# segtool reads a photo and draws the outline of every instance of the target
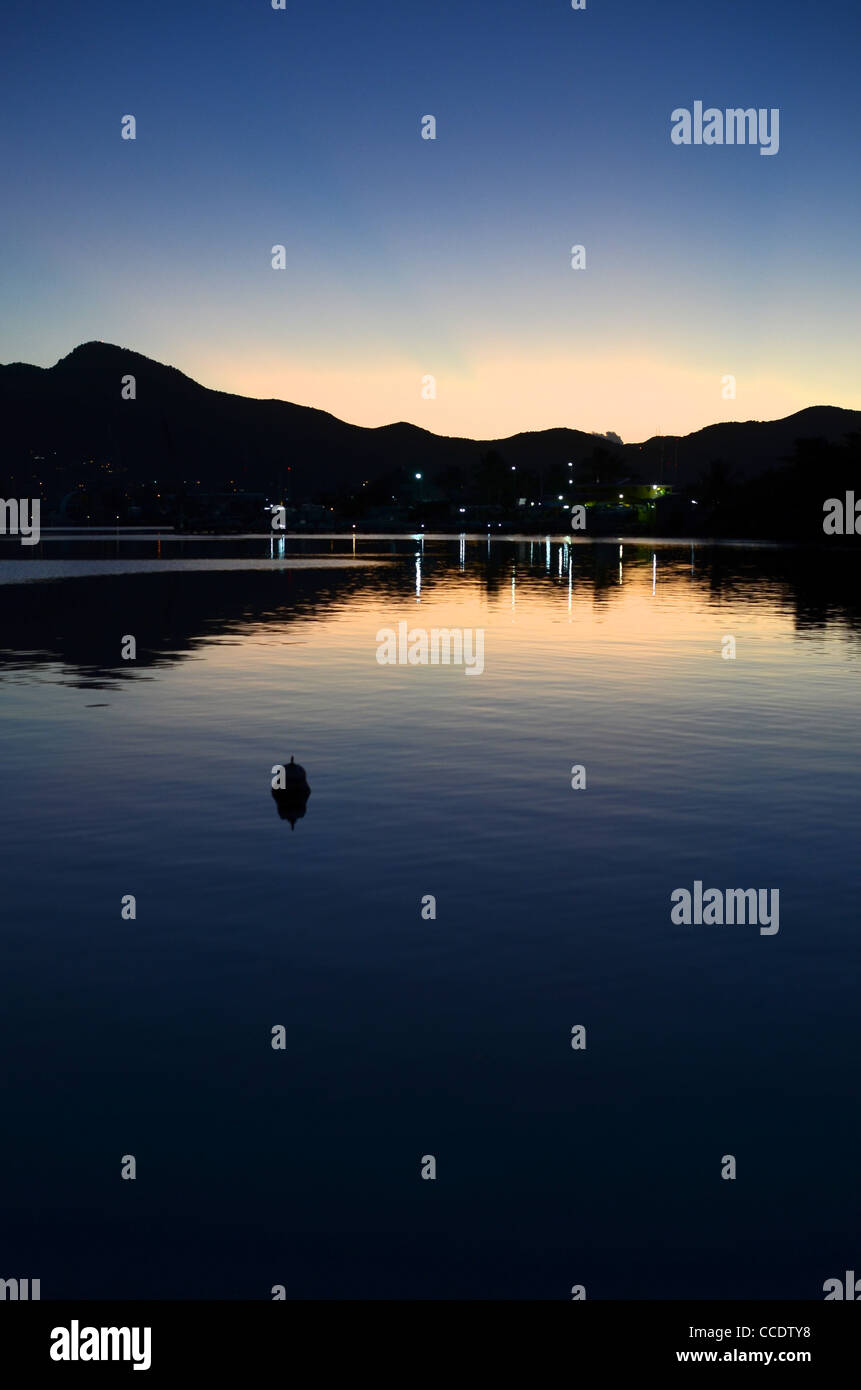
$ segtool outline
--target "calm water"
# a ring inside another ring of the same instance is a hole
[[[0,551],[3,916],[0,931],[4,1141],[0,1153],[0,1277],[39,1277],[46,1297],[267,1298],[276,1283],[292,1298],[566,1298],[577,1283],[593,1298],[821,1298],[823,1280],[859,1266],[859,704],[861,601],[854,562],[781,549],[474,539],[286,539],[283,559],[266,539],[141,540],[45,541],[31,551],[7,542]],[[779,888],[781,930],[672,925],[669,893],[698,879],[707,886]],[[378,665],[376,633],[403,620],[411,626],[485,629],[485,668]],[[271,768],[293,756],[306,767],[312,795],[292,830],[270,795]],[[722,1155],[737,1157],[737,1181],[720,1179]],[[121,920],[122,895],[136,895],[137,920]],[[437,1181],[420,1179],[423,1155],[437,1157]],[[571,790],[571,765],[586,766],[587,789]],[[124,635],[137,638],[137,661],[120,660]],[[124,1154],[137,1157],[137,1180],[120,1179]],[[569,1046],[575,1024],[587,1027],[586,1051]],[[269,1046],[275,1024],[286,1027],[286,1052]],[[436,921],[421,919],[425,894],[436,895]],[[724,636],[736,637],[737,659],[721,658]]]

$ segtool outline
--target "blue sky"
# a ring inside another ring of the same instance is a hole
[[[730,3],[712,7],[588,2],[584,12],[562,2],[309,4],[175,3],[22,6],[4,17],[0,46],[4,214],[0,224],[0,360],[50,364],[88,338],[111,340],[175,365],[209,386],[319,406],[364,425],[406,418],[439,432],[489,437],[553,425],[616,430],[626,439],[691,429],[721,418],[768,418],[821,402],[861,408],[861,283],[857,249],[861,210],[861,135],[857,72],[861,19],[858,4]],[[697,100],[715,106],[780,108],[780,151],[764,158],[755,147],[676,147],[670,140],[670,113]],[[421,116],[437,117],[437,141],[420,139]],[[120,140],[121,117],[136,115],[137,140]],[[586,245],[587,269],[571,270],[570,247]],[[287,270],[271,269],[271,246],[287,246]],[[436,398],[420,394],[426,373],[436,378]],[[736,378],[736,399],[722,395],[727,374]]]

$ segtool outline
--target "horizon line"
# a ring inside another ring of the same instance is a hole
[[[208,386],[179,367],[139,351],[105,340],[89,339],[81,342],[48,366],[19,359],[0,363],[0,368],[25,367],[49,373],[85,348],[102,347],[139,358],[164,370],[175,372],[201,390],[246,401],[282,405],[313,412],[354,429],[365,430],[371,433],[401,427],[417,431],[436,439],[461,441],[478,444],[492,444],[503,443],[533,434],[542,435],[558,432],[573,433],[600,440],[617,448],[641,447],[655,440],[677,440],[688,439],[709,429],[718,427],[784,423],[812,410],[832,410],[861,417],[861,409],[822,402],[810,404],[783,416],[729,420],[715,420],[685,434],[658,432],[638,440],[622,441],[620,445],[603,432],[566,425],[557,425],[518,430],[512,434],[496,436],[477,436],[440,433],[402,418],[371,426],[357,423],[326,409],[275,396],[255,396]]]

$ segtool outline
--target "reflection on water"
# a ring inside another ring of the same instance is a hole
[[[79,540],[45,542],[34,559],[9,545],[0,551],[0,586],[15,585],[15,601],[5,606],[0,676],[16,671],[32,676],[41,667],[43,678],[99,685],[133,680],[149,670],[196,654],[207,644],[279,627],[288,630],[310,620],[353,630],[382,605],[403,601],[407,564],[414,569],[414,603],[496,613],[501,590],[509,589],[511,610],[528,603],[532,627],[552,629],[558,617],[554,594],[564,598],[568,622],[584,633],[597,619],[636,644],[645,641],[641,603],[647,584],[658,616],[648,620],[655,636],[707,626],[733,604],[760,629],[826,632],[838,639],[861,633],[861,590],[853,557],[773,547],[737,547],[619,542],[594,545],[555,538],[521,540],[445,538],[390,538],[351,537],[327,539],[273,538],[173,540],[174,559],[164,557],[164,543],[137,539],[124,545],[121,560],[112,541],[90,541],[86,560]],[[134,665],[119,660],[115,623],[146,636]]]
[[[621,541],[589,545],[564,537],[276,538],[195,540],[156,540],[44,540],[34,554],[0,546],[1,856],[4,890],[0,1024],[6,1131],[0,1211],[6,1267],[42,1277],[43,1296],[263,1297],[279,1282],[295,1297],[566,1297],[577,1282],[593,1297],[813,1297],[856,1258],[858,1110],[858,691],[861,614],[857,578],[846,554]],[[780,889],[780,933],[672,925],[669,894],[696,881]],[[376,633],[404,621],[414,627],[484,630],[484,672],[473,680],[455,666],[379,666]],[[137,1155],[137,1183],[119,1181],[121,1154]],[[438,1182],[420,1180],[424,1154],[437,1156]],[[736,1183],[719,1178],[725,1153],[738,1159]],[[587,1028],[586,1050],[569,1046],[575,1024]],[[572,765],[586,768],[586,789],[572,790]],[[135,635],[137,660],[121,659],[125,636]],[[287,1032],[284,1052],[269,1046],[276,1024]],[[126,894],[136,896],[136,919],[120,916]]]

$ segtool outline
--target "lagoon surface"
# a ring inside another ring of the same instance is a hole
[[[854,554],[763,547],[468,537],[50,538],[33,549],[0,545],[2,743],[0,997],[4,1138],[0,1158],[0,1277],[41,1278],[42,1298],[265,1298],[281,1283],[290,1298],[567,1298],[578,1283],[591,1298],[822,1298],[822,1282],[859,1266],[859,982],[861,597]],[[376,633],[399,625],[484,630],[484,672],[472,678],[461,666],[380,666]],[[671,923],[671,892],[704,886],[779,889],[780,930]],[[312,796],[294,826],[277,814],[270,770],[293,757],[306,768]],[[123,1155],[136,1156],[136,1180],[121,1179]],[[721,1179],[724,1155],[736,1157],[737,1179]],[[586,768],[586,789],[572,790],[572,765]],[[436,1181],[421,1179],[424,1156],[436,1157]],[[120,916],[125,894],[136,896],[136,920]],[[125,636],[136,637],[136,661],[120,658]],[[570,1047],[575,1025],[586,1027],[586,1050]],[[273,1026],[286,1029],[286,1050],[270,1047]],[[436,919],[421,917],[424,896],[435,895]]]

